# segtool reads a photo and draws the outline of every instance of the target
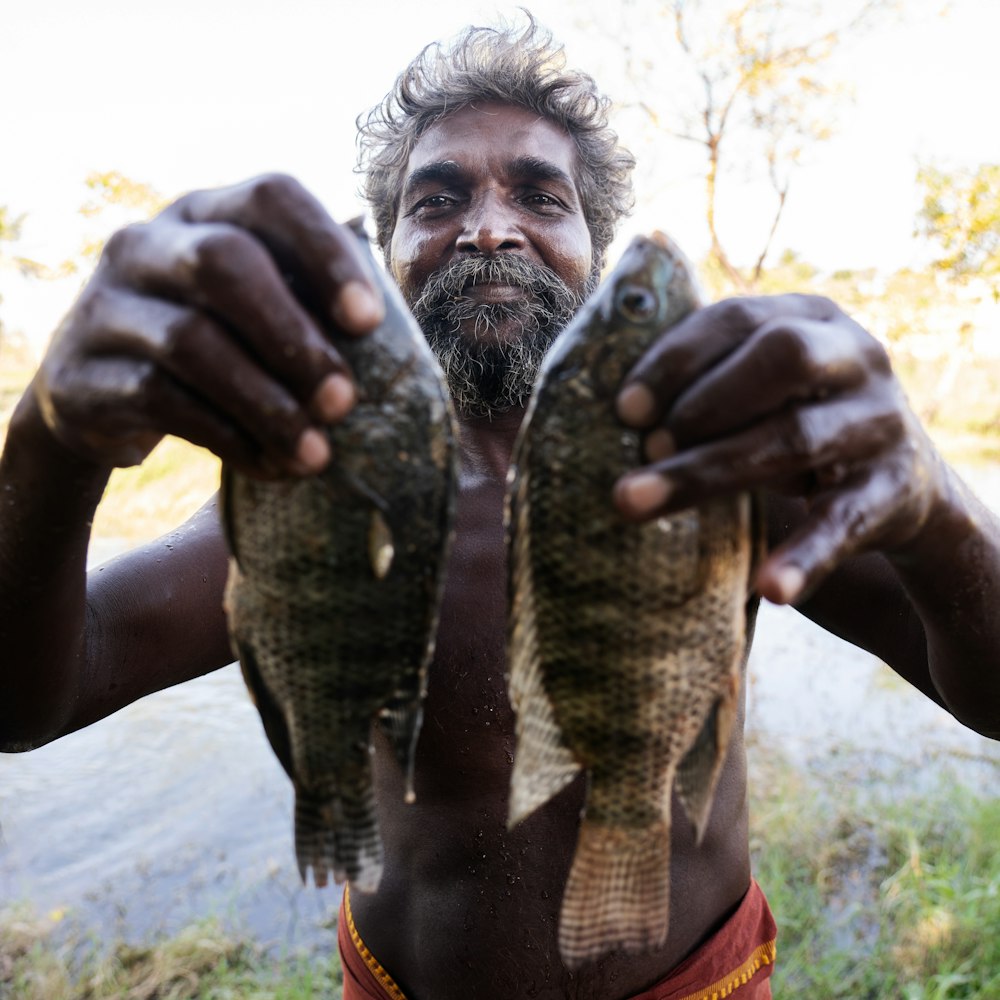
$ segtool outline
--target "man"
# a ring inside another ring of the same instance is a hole
[[[376,894],[351,893],[339,930],[349,997],[600,997],[767,996],[774,925],[749,869],[742,711],[702,845],[675,807],[670,934],[663,948],[641,956],[610,955],[570,974],[555,947],[558,907],[575,840],[583,788],[576,782],[512,832],[505,827],[513,722],[504,687],[505,599],[502,505],[509,456],[537,358],[596,279],[615,223],[628,206],[630,161],[606,127],[605,105],[589,78],[568,72],[547,37],[531,24],[522,32],[472,29],[450,50],[428,49],[361,129],[367,185],[386,262],[443,360],[461,415],[462,468],[457,529],[416,762],[416,804],[404,805],[402,777],[385,743],[377,742],[376,773],[387,864]],[[140,462],[164,433],[180,434],[257,476],[306,476],[333,460],[320,429],[351,409],[354,384],[324,331],[365,335],[383,314],[378,292],[351,236],[289,177],[265,177],[225,190],[189,194],[150,223],[112,238],[95,275],[65,320],[12,421],[0,469],[0,627],[3,643],[0,747],[26,749],[73,731],[150,692],[221,666],[231,659],[221,605],[227,555],[212,501],[164,544],[151,543],[85,580],[89,523],[112,466]],[[629,519],[653,518],[720,492],[766,489],[771,550],[757,577],[757,589],[873,652],[969,726],[1000,737],[1000,550],[997,524],[939,458],[909,409],[880,346],[829,301],[792,296],[726,302],[697,312],[657,343],[623,385],[617,404],[622,422],[646,428],[651,465],[624,477],[609,500]]]

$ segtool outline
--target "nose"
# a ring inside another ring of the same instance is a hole
[[[459,251],[487,255],[499,252],[521,250],[524,246],[525,240],[518,226],[514,207],[505,204],[504,199],[491,192],[473,200],[466,214],[456,246]]]

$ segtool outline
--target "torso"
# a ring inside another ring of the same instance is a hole
[[[377,741],[376,769],[386,863],[378,893],[351,893],[353,916],[366,945],[411,1000],[581,997],[609,1000],[631,996],[663,978],[722,923],[738,904],[749,884],[746,787],[742,707],[703,843],[696,848],[692,830],[675,798],[670,932],[663,950],[643,956],[610,955],[571,974],[561,965],[557,945],[558,911],[575,844],[584,788],[580,779],[510,832],[506,822],[507,795],[514,749],[513,714],[505,691],[506,587],[503,529],[503,476],[478,468],[464,474],[458,509],[458,520],[416,762],[416,803],[405,805],[402,776],[385,742]]]

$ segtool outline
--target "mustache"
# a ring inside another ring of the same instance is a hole
[[[455,260],[431,274],[410,306],[443,370],[453,400],[460,412],[480,416],[493,416],[526,402],[548,347],[581,305],[590,286],[578,291],[568,286],[553,270],[511,251],[490,256],[472,255]],[[486,283],[516,287],[526,293],[515,301],[488,303],[478,302],[468,295],[469,287]],[[517,335],[495,341],[491,335],[500,325],[518,330]]]
[[[411,307],[418,320],[446,312],[454,318],[472,316],[480,307],[464,294],[468,288],[480,284],[508,285],[520,288],[527,293],[528,301],[519,308],[533,312],[551,313],[563,317],[573,314],[582,302],[584,295],[574,291],[550,268],[526,259],[519,254],[507,252],[489,256],[476,255],[460,258],[431,273]]]

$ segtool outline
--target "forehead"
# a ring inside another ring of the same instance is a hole
[[[410,155],[406,175],[430,163],[452,161],[466,169],[486,169],[503,172],[503,165],[532,158],[547,161],[575,180],[577,173],[577,150],[574,141],[564,129],[534,112],[524,108],[496,102],[480,102],[462,108],[429,128],[417,141]]]

